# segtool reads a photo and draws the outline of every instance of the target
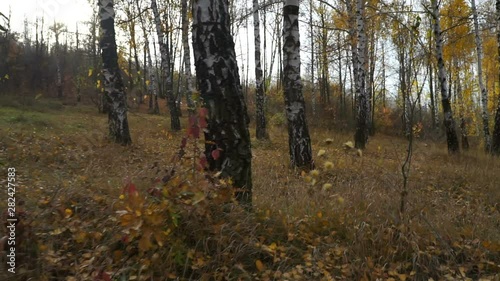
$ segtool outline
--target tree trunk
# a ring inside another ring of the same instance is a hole
[[[358,40],[357,45],[357,49],[356,66],[355,64],[357,78],[356,76],[355,78],[358,82],[356,86],[357,100],[357,106],[358,108],[356,121],[357,123],[355,137],[355,147],[359,149],[364,149],[368,138],[368,101],[365,84],[366,82],[366,78],[365,49],[367,40],[365,30],[365,22],[364,11],[365,5],[364,0],[357,0],[356,9],[356,16],[357,36]]]
[[[315,60],[314,47],[314,38],[313,17],[313,0],[309,0],[309,17],[310,33],[310,37],[311,59],[311,94],[312,110],[312,114],[316,116],[316,95],[314,69]]]
[[[170,113],[171,121],[171,129],[174,131],[178,131],[181,129],[179,116],[173,91],[173,86],[171,74],[170,58],[169,49],[165,41],[164,31],[162,29],[162,25],[159,12],[157,6],[156,0],[152,0],[151,5],[154,15],[154,17],[158,39],[158,42],[160,47],[162,75],[162,82],[164,82],[165,93]]]
[[[286,0],[283,9],[284,22],[283,27],[283,36],[284,40],[283,45],[284,75],[284,93],[285,105],[288,123],[289,145],[289,149],[292,166],[301,167],[306,166],[310,167],[313,165],[311,143],[305,113],[305,104],[302,92],[302,83],[300,73],[300,45],[298,20],[299,12],[299,0]]]
[[[496,111],[495,120],[495,125],[493,134],[492,145],[492,153],[495,155],[500,156],[500,101],[499,99]],[[497,31],[497,35],[498,53],[498,57],[497,57],[499,65],[500,65],[500,0],[496,0],[496,9]],[[499,81],[500,79],[500,71],[499,73]]]
[[[188,0],[182,0],[181,8],[182,22],[182,39],[184,55],[184,62],[185,86],[185,91],[189,114],[191,115],[194,113],[196,105],[193,100],[193,94],[195,90],[193,86],[193,79],[191,73],[192,73],[191,68],[191,60],[189,42],[189,30],[188,32],[189,25],[188,12],[187,14],[188,8]]]
[[[110,137],[116,142],[125,145],[131,144],[131,139],[129,131],[127,116],[127,110],[126,95],[118,64],[118,59],[114,25],[114,4],[112,0],[98,0],[101,30],[101,40],[100,42],[103,65],[102,69],[105,95],[109,106],[108,119]]]
[[[192,9],[193,19],[193,42],[197,81],[204,104],[208,111],[207,121],[208,125],[205,132],[206,147],[205,154],[208,161],[210,170],[218,170],[222,172],[221,176],[225,178],[231,178],[236,191],[236,199],[247,208],[251,208],[252,194],[251,161],[252,156],[248,126],[249,121],[245,102],[240,83],[233,38],[230,31],[230,19],[227,0],[194,0]],[[215,150],[221,151],[219,157],[213,157]]]
[[[436,45],[435,43],[437,61],[438,71],[438,78],[440,86],[441,98],[444,116],[444,124],[446,132],[448,149],[449,153],[459,153],[459,144],[457,134],[448,92],[448,83],[446,79],[446,71],[444,66],[443,51],[443,41],[441,32],[439,10],[438,4],[437,0],[432,0],[432,15],[434,19],[434,24],[433,29]]]
[[[489,126],[488,100],[487,89],[484,84],[483,79],[482,62],[483,56],[483,52],[482,41],[479,32],[478,16],[476,7],[475,0],[471,0],[471,7],[473,15],[474,25],[475,40],[476,46],[477,60],[477,64],[478,80],[481,93],[482,115],[483,129],[485,144],[485,149],[488,154],[491,149],[491,140]]]
[[[259,5],[258,0],[253,0],[253,8],[254,30],[255,61],[256,92],[256,139],[267,139],[268,135],[266,130],[265,105],[265,95],[263,87],[263,74],[261,62],[260,37]]]

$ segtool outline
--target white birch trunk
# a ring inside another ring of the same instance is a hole
[[[437,0],[432,0],[431,2],[432,16],[434,20],[433,29],[436,45],[435,43],[438,71],[438,78],[440,86],[441,98],[444,116],[444,123],[447,137],[448,153],[455,153],[459,152],[459,144],[457,135],[455,122],[453,116],[448,90],[448,85],[447,76],[444,64],[443,53],[443,41],[441,31],[439,9]]]
[[[256,96],[256,139],[265,139],[269,137],[266,130],[266,122],[264,109],[265,107],[265,97],[263,85],[263,72],[261,62],[261,52],[260,48],[261,44],[260,35],[260,26],[259,9],[259,5],[258,0],[253,0],[253,9],[254,31],[255,62]]]
[[[189,26],[188,12],[187,14],[188,8],[188,0],[182,0],[181,8],[182,24],[182,40],[184,55],[184,73],[186,81],[185,82],[186,87],[185,92],[187,101],[188,109],[191,115],[194,111],[196,106],[193,100],[193,94],[195,90],[193,84],[193,80],[191,68],[191,61],[189,41],[189,32],[188,30]]]
[[[108,113],[109,135],[114,141],[125,145],[131,143],[127,117],[127,109],[126,96],[122,79],[119,68],[117,50],[114,27],[114,4],[112,0],[98,0],[101,29],[101,40],[100,42],[103,65],[102,70],[104,90],[104,94],[106,98],[106,102],[109,106]]]
[[[151,0],[151,7],[153,11],[156,30],[158,38],[158,42],[160,47],[161,60],[162,76],[162,80],[164,83],[165,92],[168,106],[169,107],[171,122],[171,128],[173,131],[177,131],[181,129],[180,124],[179,115],[177,111],[176,101],[173,94],[173,87],[171,78],[170,65],[170,58],[169,49],[165,41],[164,31],[162,29],[162,25],[157,5],[156,0]]]
[[[355,136],[355,144],[356,148],[363,149],[365,148],[368,136],[368,101],[366,89],[366,49],[367,39],[365,31],[365,17],[364,13],[365,5],[365,0],[357,0],[356,5],[356,24],[357,42],[356,59],[354,67],[356,70],[355,74],[357,82],[356,88],[357,100],[357,124]]]
[[[299,13],[299,0],[286,0],[284,5],[283,12],[284,19],[283,32],[284,43],[283,50],[284,72],[284,82],[285,106],[288,123],[289,143],[289,149],[292,166],[300,167],[307,166],[311,167],[313,165],[310,138],[306,119],[304,98],[302,92],[302,83],[300,73],[300,50],[299,27],[298,21]]]
[[[488,93],[483,81],[483,72],[482,68],[483,50],[482,41],[479,33],[479,29],[478,16],[476,7],[475,0],[471,0],[471,7],[473,15],[474,27],[475,41],[476,45],[477,63],[478,81],[481,93],[482,114],[483,128],[484,137],[485,143],[485,149],[488,153],[491,148],[491,140],[489,126],[488,100]]]

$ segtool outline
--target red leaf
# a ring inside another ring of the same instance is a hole
[[[136,186],[133,183],[129,182],[128,182],[124,188],[122,193],[128,193],[129,196],[132,195],[137,192]]]
[[[217,160],[220,156],[220,149],[216,149],[212,151],[211,154],[212,158],[215,160]]]
[[[203,129],[207,127],[208,123],[207,125],[207,122],[205,118],[200,118],[199,121],[199,127]]]
[[[193,116],[189,117],[189,127],[191,127],[196,125],[196,116]]]
[[[181,142],[181,144],[180,148],[183,149],[186,147],[187,141],[187,139],[188,138],[184,137]]]
[[[198,139],[200,136],[200,131],[199,127],[195,126],[193,126],[190,130],[190,136],[191,134],[194,138]]]
[[[208,162],[205,156],[206,155],[203,155],[200,157],[198,170],[201,170],[199,171],[203,170],[206,166]]]
[[[205,118],[208,116],[208,109],[206,108],[200,108],[199,111],[199,115],[200,119]]]
[[[111,281],[111,277],[106,272],[102,271],[101,270],[97,276],[96,276],[94,280],[97,281]]]

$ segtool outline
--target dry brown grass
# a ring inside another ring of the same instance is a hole
[[[117,146],[105,140],[106,116],[95,114],[92,108],[75,108],[40,113],[23,112],[16,109],[0,109],[0,146],[3,154],[0,162],[3,167],[14,166],[18,172],[19,187],[16,196],[25,203],[21,208],[28,214],[25,222],[29,241],[21,245],[19,280],[91,280],[105,271],[115,278],[129,278],[133,276],[145,280],[189,279],[220,280],[366,280],[384,279],[408,280],[497,278],[500,271],[500,161],[475,150],[456,156],[449,156],[443,145],[421,140],[416,141],[409,183],[408,207],[402,218],[398,211],[403,178],[401,173],[407,142],[403,139],[378,135],[373,138],[360,158],[356,152],[343,150],[343,143],[352,139],[350,134],[317,128],[311,130],[314,154],[325,149],[325,155],[315,158],[318,172],[313,185],[305,179],[309,172],[289,169],[287,128],[274,127],[270,129],[271,141],[253,141],[253,169],[255,213],[209,211],[217,225],[205,225],[203,216],[184,213],[184,219],[167,247],[140,254],[130,246],[119,244],[123,233],[116,210],[124,183],[130,178],[144,194],[157,174],[153,166],[164,168],[172,166],[171,158],[177,150],[184,132],[169,133],[167,117],[135,113],[129,114],[133,143],[130,147]],[[333,162],[333,169],[324,169],[325,161]],[[327,190],[321,189],[326,182],[333,186]],[[323,142],[332,138],[331,145]]]

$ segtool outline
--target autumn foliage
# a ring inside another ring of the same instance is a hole
[[[2,165],[14,165],[19,172],[17,198],[21,204],[23,232],[18,252],[19,270],[14,279],[2,270],[0,280],[176,280],[377,280],[430,280],[477,279],[494,280],[500,271],[498,235],[498,174],[494,172],[500,168],[497,160],[468,154],[451,161],[443,146],[427,141],[417,141],[407,212],[402,218],[397,211],[401,183],[400,166],[405,147],[404,140],[380,135],[374,138],[367,149],[360,153],[346,144],[351,135],[319,128],[311,130],[316,168],[310,171],[290,170],[287,164],[286,133],[282,127],[269,128],[273,141],[253,140],[254,166],[254,213],[248,213],[234,201],[230,179],[222,179],[218,173],[207,171],[202,135],[204,110],[193,117],[182,117],[185,132],[172,133],[165,130],[170,122],[164,117],[132,112],[130,117],[131,127],[141,126],[141,131],[133,135],[134,143],[131,147],[117,146],[105,138],[105,117],[97,114],[89,107],[47,109],[42,112],[5,107],[0,110],[1,129]]]

